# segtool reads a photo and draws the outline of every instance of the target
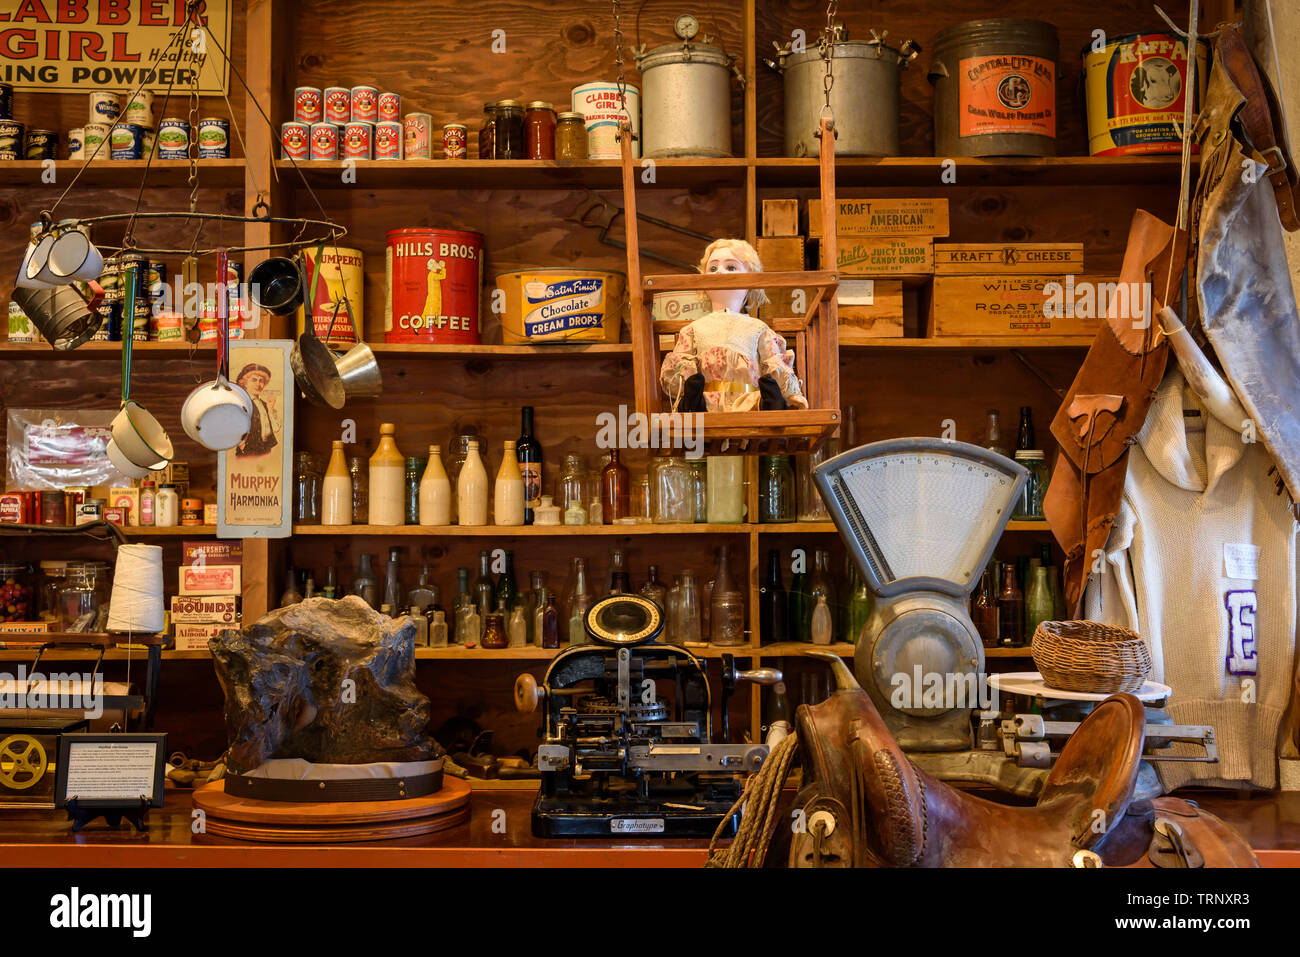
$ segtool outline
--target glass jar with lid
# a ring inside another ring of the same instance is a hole
[[[772,455],[760,457],[759,506],[759,522],[764,523],[780,523],[793,522],[796,516],[795,497],[795,479],[789,455]]]
[[[557,122],[556,115],[551,103],[539,100],[530,102],[525,113],[525,126],[526,144],[528,159],[555,159],[555,133]]]
[[[489,102],[484,104],[483,111],[483,116],[478,136],[478,155],[480,159],[494,159],[494,139],[496,108],[496,103]]]
[[[695,503],[692,474],[683,456],[663,455],[652,459],[650,466],[650,480],[654,522],[659,523],[692,523],[695,519]]]
[[[567,453],[565,459],[558,485],[560,508],[565,517],[565,524],[587,524],[586,511],[590,499],[587,490],[587,472],[585,462],[581,454],[575,453]]]
[[[53,622],[57,620],[58,610],[58,596],[66,578],[67,562],[60,560],[42,560],[39,564],[39,589],[37,612],[40,620]]]
[[[294,522],[298,524],[319,524],[323,475],[312,453],[300,450],[295,457],[295,503]]]
[[[584,160],[588,159],[588,136],[584,114],[577,112],[562,112],[557,115],[554,139],[555,159]]]
[[[37,613],[35,589],[30,566],[21,562],[0,562],[0,621],[9,622],[23,622],[37,620]]]
[[[1044,452],[1040,450],[1017,450],[1015,454],[1015,460],[1027,469],[1029,474],[1020,496],[1015,505],[1012,516],[1012,520],[1044,520],[1043,504],[1049,477]]]
[[[80,633],[94,631],[99,615],[100,602],[96,587],[96,577],[94,569],[80,563],[69,563],[65,580],[59,594],[59,619],[61,631]]]
[[[707,515],[709,523],[720,524],[740,523],[745,519],[745,500],[744,475],[745,457],[738,455],[717,455],[707,457]]]
[[[523,159],[527,157],[523,104],[515,100],[501,100],[496,103],[496,112],[494,120],[494,134],[493,147],[495,159]]]

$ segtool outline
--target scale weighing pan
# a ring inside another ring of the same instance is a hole
[[[988,562],[1025,483],[1028,470],[1001,454],[970,444],[933,438],[903,438],[869,444],[836,456],[815,469],[815,483],[842,538],[873,591],[883,598],[914,591],[935,591],[958,598],[968,596]]]

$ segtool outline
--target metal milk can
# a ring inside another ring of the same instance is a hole
[[[899,72],[920,53],[921,47],[909,39],[895,49],[886,43],[887,32],[871,31],[872,40],[850,42],[845,27],[836,24],[832,49],[833,84],[830,99],[838,135],[835,148],[836,155],[863,156],[899,156]],[[784,75],[784,153],[791,157],[817,156],[819,150],[816,134],[825,100],[824,85],[826,70],[820,45],[810,45],[802,52],[794,53],[790,45],[783,47],[776,43],[777,61],[765,60],[766,64]]]
[[[682,42],[658,46],[646,53],[644,46],[634,55],[642,78],[642,156],[654,158],[675,157],[731,157],[731,88],[729,80],[736,57],[711,44],[711,38],[704,34],[696,43],[700,23],[693,16],[683,15],[677,19],[673,30]]]

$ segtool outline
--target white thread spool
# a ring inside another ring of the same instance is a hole
[[[150,634],[161,632],[164,627],[162,548],[156,545],[128,544],[120,547],[117,555],[107,628],[112,632],[126,632]]]

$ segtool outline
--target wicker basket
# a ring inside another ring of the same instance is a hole
[[[1143,685],[1152,668],[1149,652],[1142,638],[1131,630],[1089,621],[1044,621],[1037,626],[1032,641],[1032,657],[1047,686],[1063,690],[1098,693],[1135,692]]]

